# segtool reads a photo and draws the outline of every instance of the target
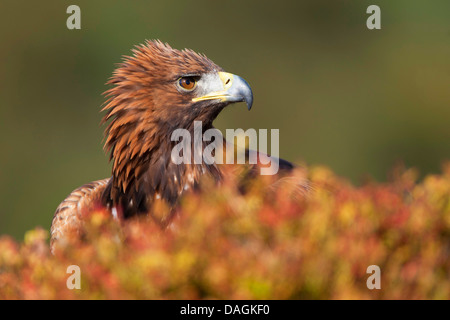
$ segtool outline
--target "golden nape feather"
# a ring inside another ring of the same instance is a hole
[[[111,88],[105,92],[107,100],[102,111],[106,113],[101,123],[109,123],[105,131],[105,150],[109,152],[112,165],[112,174],[110,178],[90,183],[75,190],[60,204],[55,213],[51,229],[51,242],[52,250],[69,242],[71,237],[81,237],[84,216],[99,207],[110,213],[112,217],[122,220],[138,215],[147,215],[153,218],[161,227],[165,227],[171,220],[173,209],[177,204],[180,196],[187,190],[195,190],[202,175],[208,175],[219,183],[223,179],[225,172],[237,172],[241,170],[226,170],[231,166],[207,162],[202,157],[200,163],[194,160],[196,154],[202,154],[208,144],[204,142],[190,144],[191,155],[187,157],[189,161],[176,164],[170,155],[177,142],[170,139],[176,129],[182,129],[194,136],[197,123],[201,122],[201,134],[213,128],[212,122],[227,105],[237,102],[245,102],[250,110],[253,102],[253,96],[249,84],[239,76],[228,73],[205,56],[188,49],[177,50],[159,41],[147,41],[144,45],[136,46],[131,57],[126,57],[108,82]],[[285,160],[277,159],[280,171],[286,173],[293,169],[293,165]],[[263,164],[259,162],[251,165],[245,176],[247,178],[258,173],[256,169]],[[306,180],[300,179],[295,182],[303,192],[308,189]],[[230,145],[222,136],[224,149],[223,156],[230,150],[224,146]],[[167,212],[159,212],[160,208],[169,208]],[[256,151],[247,151],[248,156]],[[256,152],[258,159],[261,153]]]

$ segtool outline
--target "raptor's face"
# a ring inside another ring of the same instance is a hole
[[[253,96],[251,88],[243,78],[233,74],[219,71],[220,72],[211,72],[200,75],[184,75],[179,78],[176,83],[178,89],[181,94],[189,95],[194,103],[202,101],[210,101],[218,103],[227,104],[237,102],[245,102],[249,110],[251,109],[253,101]]]
[[[113,113],[113,109],[123,108],[127,113],[134,112],[143,115],[137,121],[158,121],[168,127],[188,127],[196,120],[211,122],[226,105],[237,102],[245,102],[249,110],[253,102],[253,97],[251,89],[247,82],[239,76],[224,72],[221,68],[205,56],[188,49],[180,51],[158,41],[150,41],[134,50],[134,55],[125,59],[124,63],[116,70],[110,82],[116,86],[107,93],[114,97],[105,109],[109,109]]]

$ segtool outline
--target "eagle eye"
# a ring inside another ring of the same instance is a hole
[[[192,91],[196,86],[196,81],[195,77],[191,76],[187,76],[179,78],[178,83],[179,87],[187,91]]]

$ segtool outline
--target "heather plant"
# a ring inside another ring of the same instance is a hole
[[[311,167],[308,174],[312,190],[307,194],[301,192],[291,183],[281,183],[274,188],[263,176],[247,187],[244,194],[233,180],[216,187],[205,179],[198,192],[192,192],[183,197],[172,224],[164,231],[150,219],[144,217],[118,222],[102,211],[93,212],[86,221],[83,235],[64,249],[51,254],[48,243],[48,230],[37,228],[26,233],[23,242],[18,242],[7,236],[0,237],[0,299],[450,299],[450,165],[446,164],[441,174],[427,176],[418,182],[415,170],[396,170],[387,184],[368,181],[358,188],[324,167]],[[381,289],[367,288],[367,268],[373,264],[381,269]],[[66,269],[72,265],[78,266],[80,271],[80,289],[69,289],[66,283],[71,274]]]

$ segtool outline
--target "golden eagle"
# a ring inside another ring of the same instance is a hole
[[[108,83],[113,87],[105,92],[108,99],[102,111],[107,111],[101,123],[109,122],[105,132],[105,149],[109,152],[112,163],[112,177],[87,184],[73,191],[58,207],[54,216],[51,228],[51,246],[65,242],[69,234],[80,232],[84,215],[96,208],[103,208],[115,218],[124,219],[141,214],[151,215],[163,227],[170,221],[170,215],[160,215],[154,207],[159,203],[164,203],[169,210],[175,206],[181,194],[188,189],[194,189],[202,175],[209,175],[219,182],[222,178],[224,165],[212,163],[193,163],[175,164],[171,159],[171,152],[176,142],[170,139],[172,132],[180,128],[193,132],[194,122],[201,121],[203,132],[214,127],[212,123],[225,106],[237,102],[245,102],[250,110],[253,102],[252,90],[246,81],[239,76],[228,73],[205,56],[188,49],[177,50],[159,41],[148,41],[143,45],[137,46],[133,51],[133,56],[124,58],[124,60],[114,72]],[[280,170],[288,171],[294,168],[292,164],[278,158]],[[205,142],[193,146],[192,155],[204,150]],[[258,163],[251,167],[257,167]]]

